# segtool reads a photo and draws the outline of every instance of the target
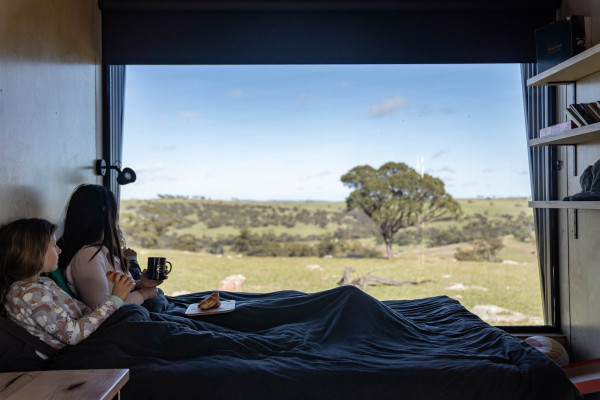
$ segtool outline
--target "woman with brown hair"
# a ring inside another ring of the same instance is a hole
[[[117,271],[131,276],[127,260],[121,247],[118,226],[118,216],[116,199],[113,193],[104,186],[86,184],[76,187],[67,206],[64,227],[64,232],[58,243],[64,251],[59,262],[59,267],[66,279],[69,289],[82,301],[90,307],[94,307],[103,302],[109,297],[112,289],[112,283],[106,279],[106,273],[110,271]],[[125,304],[136,304],[141,305],[145,301],[156,297],[159,292],[157,286],[163,282],[147,279],[144,271],[136,282],[134,288],[125,300]]]
[[[120,273],[115,276],[113,286],[108,298],[96,307],[91,308],[70,296],[62,290],[51,279],[40,275],[56,270],[61,249],[57,246],[55,234],[56,226],[45,220],[32,218],[15,221],[0,228],[0,314],[7,316],[30,333],[57,349],[78,343],[86,338],[122,305],[133,285],[132,278]]]

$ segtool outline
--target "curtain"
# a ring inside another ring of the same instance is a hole
[[[107,166],[117,165],[121,168],[123,137],[123,118],[125,86],[125,65],[103,65],[103,157],[106,162]],[[103,184],[113,192],[117,198],[117,204],[119,203],[120,195],[120,188],[116,181],[118,172],[114,170],[108,170],[104,178]]]
[[[541,291],[544,315],[546,324],[555,327],[559,326],[559,314],[557,308],[559,303],[558,280],[558,211],[554,209],[546,209],[538,208],[533,210],[540,276]],[[556,123],[556,88],[551,86],[542,86],[528,87],[526,83],[528,79],[537,74],[537,66],[534,62],[529,64],[521,64],[527,140],[539,137],[539,129]],[[557,181],[558,159],[556,146],[541,146],[537,147],[528,147],[528,152],[532,200],[537,201],[558,199],[558,185]]]

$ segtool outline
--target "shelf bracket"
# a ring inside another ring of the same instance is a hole
[[[573,145],[573,169],[573,176],[577,176],[577,145]]]
[[[578,209],[574,209],[574,214],[573,229],[574,239],[578,239]]]

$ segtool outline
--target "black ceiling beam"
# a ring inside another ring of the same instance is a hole
[[[507,10],[528,9],[536,11],[543,9],[556,9],[560,6],[561,0],[422,0],[99,0],[99,5],[102,10],[188,10],[221,10],[241,10],[245,11],[254,10],[355,10],[363,11],[370,10],[396,10],[403,11],[426,10],[432,11],[449,10]]]
[[[438,63],[498,63],[535,62],[534,32],[536,28],[554,21],[559,1],[526,0],[516,1],[479,0],[441,1],[355,1],[351,0],[325,1],[153,0],[100,0],[103,25],[103,63],[108,64],[391,64]]]

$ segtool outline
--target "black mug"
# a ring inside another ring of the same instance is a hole
[[[171,271],[173,265],[164,257],[148,257],[147,278],[153,280],[164,280]]]

